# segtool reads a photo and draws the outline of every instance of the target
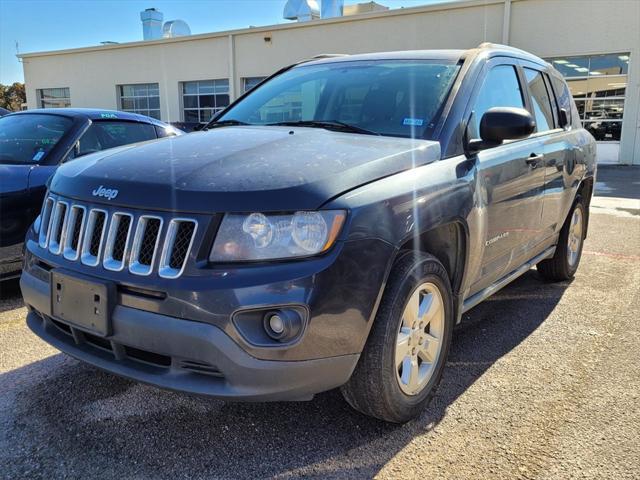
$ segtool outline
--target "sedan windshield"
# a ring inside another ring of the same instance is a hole
[[[421,138],[430,138],[443,106],[459,68],[457,64],[440,61],[396,60],[358,61],[300,66],[290,69],[252,90],[250,94],[212,123],[209,127],[228,125],[295,125],[366,134]]]
[[[19,115],[11,115],[0,118],[0,164],[35,164],[41,162],[70,128],[73,122],[69,118],[57,115],[39,114],[21,114]]]

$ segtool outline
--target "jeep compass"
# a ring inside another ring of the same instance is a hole
[[[566,82],[552,66],[531,54],[509,47],[487,44],[468,50],[412,51],[317,58],[282,69],[218,114],[202,131],[136,146],[95,153],[60,167],[52,179],[40,215],[28,232],[21,285],[28,311],[27,322],[34,333],[60,350],[107,371],[164,388],[236,401],[310,400],[317,393],[339,387],[348,403],[363,413],[392,422],[404,422],[418,415],[433,396],[442,375],[454,329],[462,314],[534,266],[546,280],[567,280],[575,274],[581,257],[596,169],[594,139],[581,125]]]

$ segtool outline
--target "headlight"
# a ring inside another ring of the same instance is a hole
[[[35,233],[38,234],[40,230],[41,222],[41,215],[39,214],[36,218],[32,226]]]
[[[315,255],[327,250],[332,246],[339,234],[346,217],[345,211],[337,210],[335,211],[302,211],[286,215],[276,215],[253,213],[247,215],[229,214],[225,216],[219,229],[210,256],[211,262],[219,262],[282,259]]]

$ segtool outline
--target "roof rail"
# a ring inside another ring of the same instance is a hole
[[[312,57],[310,58],[315,59],[332,58],[339,57],[350,56],[347,54],[343,54],[337,53],[335,54],[328,53],[324,54],[319,54]]]
[[[479,44],[477,48],[480,49],[494,49],[510,51],[516,53],[523,54],[529,56],[536,56],[528,52],[523,50],[512,46],[495,43],[489,42],[484,42]]]

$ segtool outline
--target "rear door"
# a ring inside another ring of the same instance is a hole
[[[544,171],[541,167],[544,158],[540,140],[533,136],[526,139],[506,142],[499,146],[479,151],[476,155],[477,189],[482,218],[479,226],[482,238],[480,248],[482,252],[481,267],[472,284],[470,294],[476,293],[512,271],[534,256],[543,235],[541,225]],[[467,138],[479,138],[479,125],[482,114],[492,107],[510,107],[529,108],[529,101],[525,83],[516,59],[496,58],[487,63],[483,75],[485,79],[479,80],[471,100],[468,115]]]
[[[523,71],[527,82],[531,105],[531,110],[535,117],[537,127],[535,135],[539,138],[544,160],[541,167],[544,172],[544,182],[542,224],[546,238],[552,239],[561,228],[572,200],[572,187],[576,148],[574,136],[569,127],[561,128],[559,122],[559,109],[550,78],[543,68],[535,64],[522,61]]]

